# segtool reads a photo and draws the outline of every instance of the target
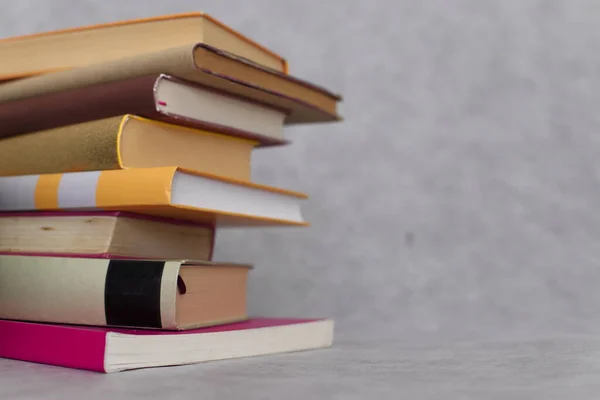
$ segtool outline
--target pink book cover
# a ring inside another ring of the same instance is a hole
[[[322,336],[311,342],[300,344],[294,344],[286,351],[276,351],[262,354],[268,354],[330,346],[333,333],[333,321],[320,319],[252,318],[246,321],[224,325],[183,331],[161,331],[64,325],[24,322],[8,320],[0,320],[0,357],[11,359],[104,373],[108,372],[105,363],[107,352],[107,336],[111,334],[121,334],[137,336],[190,335],[199,335],[254,330],[249,335],[256,338],[256,331],[260,330],[293,326],[310,325],[321,322],[330,323],[316,335]],[[155,364],[156,367],[163,366],[180,365],[176,363],[169,364]],[[306,331],[298,331],[299,337],[306,337]]]

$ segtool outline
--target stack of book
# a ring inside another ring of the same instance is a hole
[[[283,135],[284,125],[337,122],[339,95],[290,75],[285,59],[205,14],[194,13],[84,27],[0,40],[0,331],[0,357],[106,372],[329,347],[334,339],[332,319],[281,319],[248,317],[245,286],[252,266],[212,261],[215,231],[229,227],[248,228],[248,241],[255,226],[306,226],[299,206],[305,194],[258,184],[251,177],[251,153],[289,144]]]

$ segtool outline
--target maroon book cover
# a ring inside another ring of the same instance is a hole
[[[160,100],[155,97],[155,87],[159,79],[172,80],[182,84],[198,87],[199,85],[162,74],[155,74],[146,76],[76,88],[17,100],[0,104],[0,138],[49,129],[127,114],[131,114],[168,123],[217,132],[225,134],[259,141],[262,146],[286,145],[287,141],[262,135],[256,133],[171,114],[161,111],[157,104]]]

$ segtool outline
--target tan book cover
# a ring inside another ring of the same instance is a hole
[[[193,223],[181,220],[154,217],[117,211],[75,211],[63,212],[0,212],[0,254],[44,255],[73,257],[77,255],[98,258],[139,258],[211,260],[214,247],[215,229],[213,225]]]
[[[9,82],[0,85],[0,103],[2,103],[111,82],[125,80],[149,75],[166,74],[240,97],[286,111],[285,123],[290,124],[340,121],[336,106],[341,100],[340,96],[311,83],[261,66],[227,52],[202,44],[191,44],[156,52],[128,56],[120,59]]]
[[[2,140],[0,148],[0,158],[3,162],[3,167],[0,171],[0,175],[7,176],[137,168],[176,166],[239,180],[249,181],[251,177],[251,152],[259,142],[155,121],[131,115],[125,115],[10,137]]]
[[[0,54],[2,58],[0,65],[0,80],[8,80],[65,69],[84,66],[116,59],[134,54],[140,54],[158,51],[193,43],[204,43],[227,51],[283,73],[288,73],[288,65],[284,58],[214,18],[202,12],[192,12],[84,26],[0,39]]]

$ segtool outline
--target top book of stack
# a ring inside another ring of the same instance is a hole
[[[86,26],[15,37],[0,40],[0,52],[2,59],[0,66],[0,81],[15,79],[110,61],[139,54],[161,51],[169,48],[200,43],[226,51],[287,75],[288,69],[287,60],[206,14],[200,12],[196,12]]]

